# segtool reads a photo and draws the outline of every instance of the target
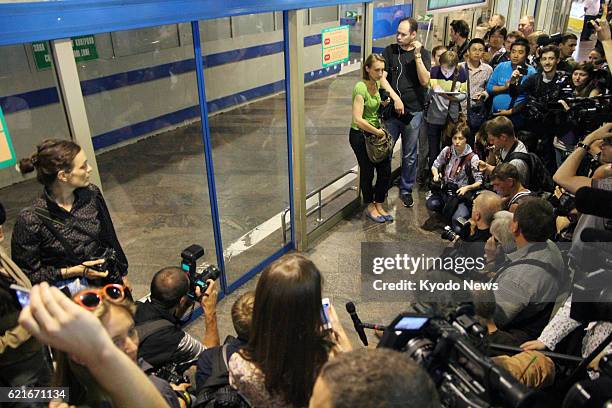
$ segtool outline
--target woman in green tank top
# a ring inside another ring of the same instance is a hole
[[[365,132],[381,137],[385,136],[378,117],[378,109],[381,104],[386,105],[390,100],[382,102],[379,93],[379,81],[382,77],[384,72],[385,60],[380,54],[371,54],[364,62],[362,68],[362,80],[355,85],[352,95],[352,122],[349,136],[349,140],[360,167],[360,187],[364,203],[367,204],[364,214],[374,222],[382,223],[393,220],[392,216],[385,210],[383,206],[390,183],[391,175],[391,156],[379,163],[372,163],[367,156],[364,133]],[[375,171],[377,176],[374,187],[373,182]]]

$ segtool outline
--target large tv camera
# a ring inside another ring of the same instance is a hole
[[[181,252],[181,269],[188,274],[190,285],[188,295],[191,299],[197,300],[196,292],[196,288],[200,288],[200,293],[202,294],[207,290],[208,286],[207,280],[216,280],[220,275],[219,269],[215,266],[206,263],[199,267],[197,265],[197,260],[204,255],[204,250],[200,245],[192,244]]]
[[[582,129],[586,134],[595,130],[600,127],[603,123],[612,121],[612,94],[607,94],[594,97],[585,97],[565,98],[564,100],[569,108],[569,111],[559,103],[551,103],[546,108],[551,113],[556,115],[556,123],[561,124],[569,124],[578,129]]]
[[[535,394],[500,367],[496,366],[484,353],[486,330],[467,313],[459,312],[444,318],[434,316],[422,306],[417,305],[418,314],[412,313],[403,313],[397,316],[386,329],[378,346],[392,349],[406,353],[426,369],[436,384],[443,406],[448,408],[477,407],[508,407],[517,408],[534,406]]]

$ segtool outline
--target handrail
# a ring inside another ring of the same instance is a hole
[[[322,217],[322,209],[333,201],[341,196],[348,191],[357,191],[356,186],[348,186],[336,191],[329,196],[324,203],[322,199],[322,191],[348,175],[353,174],[357,175],[358,173],[356,170],[350,169],[330,181],[307,194],[305,198],[307,200],[318,194],[317,204],[314,207],[307,211],[306,215],[307,217],[317,212],[318,212],[317,222],[320,223],[324,221]],[[288,206],[281,214],[281,219],[283,238],[283,244],[287,244],[287,232],[289,228],[286,221],[286,216],[290,209]]]

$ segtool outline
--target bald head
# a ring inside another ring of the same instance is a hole
[[[531,33],[533,33],[535,29],[535,21],[533,16],[524,16],[519,20],[518,31],[522,32],[526,39]]]
[[[189,289],[189,281],[184,271],[177,267],[165,267],[158,271],[153,278],[151,285],[151,299],[155,300],[170,308],[178,305],[182,297],[186,295]]]
[[[483,190],[474,200],[472,212],[472,217],[477,223],[479,228],[483,229],[485,228],[489,228],[495,213],[501,210],[502,200],[498,194],[488,190]]]

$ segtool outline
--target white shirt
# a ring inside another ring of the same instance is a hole
[[[585,15],[592,16],[594,16],[598,15],[600,7],[600,1],[598,0],[585,0],[584,3]]]

